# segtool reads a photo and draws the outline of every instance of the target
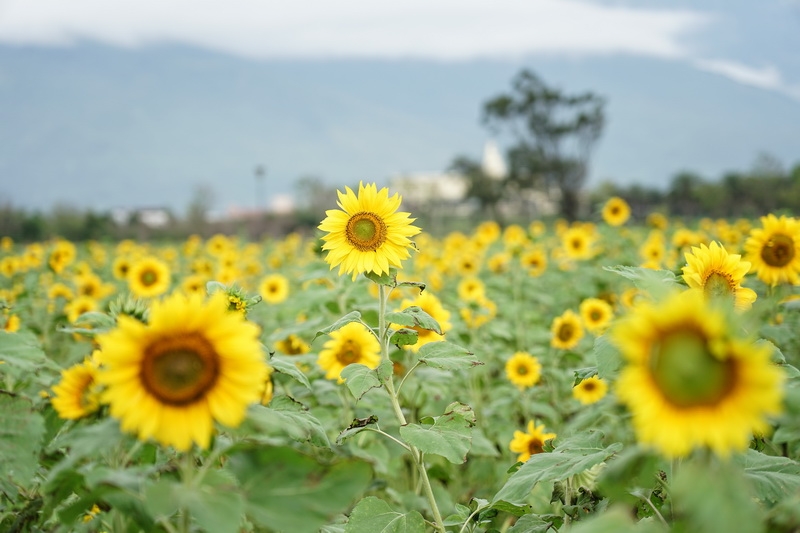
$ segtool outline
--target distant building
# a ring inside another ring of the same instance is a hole
[[[457,205],[464,201],[467,190],[467,182],[460,174],[445,172],[415,172],[395,176],[390,181],[390,193],[399,193],[403,200],[404,205],[416,207],[427,206],[433,204],[442,204]]]
[[[113,220],[117,225],[124,226],[137,222],[149,228],[162,228],[168,226],[172,219],[172,215],[168,209],[160,207],[134,208],[127,208],[119,207],[111,210],[111,216]]]

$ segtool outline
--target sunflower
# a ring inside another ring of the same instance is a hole
[[[595,403],[601,399],[606,395],[608,388],[607,382],[596,375],[585,379],[573,387],[572,391],[573,397],[579,401],[582,405],[587,405]]]
[[[490,271],[495,274],[503,273],[508,271],[512,256],[508,253],[504,252],[500,252],[492,255],[487,261],[487,266]]]
[[[186,294],[190,295],[195,294],[202,295],[206,295],[206,287],[207,279],[203,276],[196,274],[191,274],[186,276],[181,283],[181,288]]]
[[[248,405],[261,400],[268,369],[259,339],[260,332],[257,326],[245,320],[241,314],[228,312],[227,294],[220,290],[207,299],[199,295],[187,295],[177,292],[163,300],[152,303],[147,325],[125,315],[119,315],[116,329],[97,337],[101,350],[101,369],[96,380],[107,387],[101,401],[109,404],[111,416],[120,419],[122,430],[137,433],[139,440],[154,439],[163,445],[171,445],[182,451],[188,450],[193,442],[203,449],[208,448],[214,421],[230,427],[238,426],[243,419]]]
[[[98,304],[96,300],[88,296],[79,296],[64,306],[64,310],[70,323],[75,323],[82,314],[98,310]]]
[[[542,275],[547,269],[547,254],[543,249],[536,247],[523,252],[520,257],[520,263],[531,277],[537,277]]]
[[[534,421],[529,421],[527,427],[527,432],[515,431],[514,436],[509,445],[511,451],[519,454],[517,462],[526,462],[533,455],[543,452],[544,445],[546,441],[556,438],[556,434],[546,432],[544,424],[536,426]]]
[[[521,389],[533,386],[540,380],[542,367],[537,358],[526,352],[518,351],[505,363],[505,373],[510,382]]]
[[[497,313],[497,305],[491,300],[481,295],[479,298],[467,302],[467,306],[460,309],[460,316],[467,326],[471,329],[477,329],[494,319]]]
[[[506,248],[510,250],[517,250],[524,246],[528,241],[528,236],[526,230],[522,227],[516,224],[511,224],[504,229],[502,236],[502,240]]]
[[[96,362],[92,358],[87,358],[82,362],[62,371],[59,383],[51,388],[54,394],[51,401],[53,407],[62,419],[78,419],[86,416],[98,410],[100,406],[100,398],[99,389],[96,379],[98,370]]]
[[[593,249],[594,235],[583,227],[579,226],[577,227],[571,227],[564,232],[561,238],[562,242],[562,246],[568,258],[582,260],[591,258],[593,255]]]
[[[613,308],[607,301],[597,298],[588,298],[580,303],[579,312],[582,320],[588,330],[595,334],[600,334],[605,330],[613,317]]]
[[[299,355],[310,352],[311,346],[295,334],[289,334],[283,339],[275,342],[275,347],[277,351],[287,355]]]
[[[485,285],[478,277],[467,277],[460,281],[457,287],[457,292],[460,299],[465,302],[473,302],[485,298]]]
[[[285,276],[275,273],[267,275],[263,278],[259,285],[259,293],[268,304],[278,304],[285,301],[289,294],[289,281]]]
[[[759,279],[772,286],[784,283],[789,283],[795,285],[800,284],[800,228],[800,220],[790,217],[782,216],[778,218],[772,214],[760,218],[763,227],[752,229],[745,243],[746,259],[752,263],[752,267]]]
[[[8,333],[14,333],[19,331],[21,325],[21,321],[18,315],[14,314],[9,314],[6,319],[2,330]]]
[[[152,256],[148,256],[140,259],[131,265],[127,279],[130,291],[137,297],[155,297],[163,294],[169,289],[170,283],[170,270],[167,264],[158,258]]]
[[[686,291],[671,297],[660,305],[642,303],[629,318],[618,323],[612,331],[611,338],[627,361],[618,379],[615,390],[619,398],[631,411],[638,440],[669,457],[683,457],[695,448],[707,447],[720,456],[746,449],[754,433],[763,433],[769,428],[766,417],[780,413],[781,408],[783,372],[770,362],[770,348],[765,344],[757,345],[736,336],[731,322],[734,318],[721,307],[709,307],[701,293]]]
[[[317,361],[320,367],[326,371],[325,379],[337,379],[340,383],[344,381],[340,376],[341,372],[346,366],[356,363],[361,364],[373,369],[377,367],[381,360],[380,344],[376,338],[365,326],[358,322],[350,322],[338,330],[331,332],[329,340],[324,344]]]
[[[339,265],[339,275],[352,273],[353,280],[361,273],[374,273],[378,275],[388,273],[390,267],[400,267],[402,261],[410,256],[408,249],[414,245],[409,238],[419,233],[420,229],[410,224],[416,219],[409,218],[409,213],[396,212],[402,200],[398,194],[389,197],[388,188],[383,188],[378,191],[376,185],[360,183],[357,196],[348,186],[345,193],[337,191],[339,199],[338,204],[341,210],[326,210],[326,217],[318,227],[328,233],[321,238],[324,242],[322,249],[328,251],[325,259],[330,265],[331,269]]]
[[[500,237],[501,229],[499,223],[493,220],[488,220],[480,223],[475,229],[475,233],[474,237],[481,245],[486,246],[496,241]]]
[[[584,330],[579,316],[571,310],[567,310],[562,315],[555,318],[552,323],[551,328],[552,337],[551,340],[551,346],[562,349],[571,349],[575,347],[584,336]]]
[[[687,265],[682,268],[683,278],[691,289],[702,293],[707,300],[729,299],[737,309],[744,310],[751,307],[757,296],[755,291],[741,286],[741,283],[751,266],[749,262],[741,261],[739,254],[730,254],[720,245],[716,242],[712,242],[708,247],[702,244],[698,247],[692,247],[691,252],[685,254]]]
[[[120,256],[115,258],[112,264],[112,271],[114,278],[122,280],[126,280],[131,267],[132,262],[130,258],[126,256]]]
[[[652,228],[660,230],[664,230],[668,227],[669,223],[668,218],[664,214],[657,212],[649,213],[646,219],[646,224]]]
[[[450,330],[452,326],[450,321],[451,312],[444,308],[438,297],[427,291],[420,294],[413,299],[404,299],[400,305],[400,309],[405,309],[412,306],[416,306],[420,308],[434,319],[438,323],[443,334]],[[410,327],[418,333],[417,341],[415,344],[408,346],[414,353],[418,352],[421,346],[433,342],[444,340],[444,335],[440,335],[434,331],[417,327]]]
[[[606,223],[612,226],[621,226],[630,218],[630,208],[627,202],[623,199],[619,197],[610,197],[604,205],[602,209],[602,217]]]

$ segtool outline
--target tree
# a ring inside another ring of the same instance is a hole
[[[557,89],[548,86],[530,70],[522,70],[512,81],[512,92],[492,98],[484,104],[483,121],[491,130],[505,130],[513,135],[516,142],[509,150],[509,171],[508,184],[521,190],[556,187],[560,194],[560,213],[571,221],[578,217],[579,195],[588,174],[588,163],[592,148],[601,135],[605,120],[603,111],[604,99],[590,92],[574,95],[568,95]]]
[[[467,190],[464,198],[477,201],[482,213],[489,216],[495,220],[501,221],[501,216],[498,209],[498,203],[504,198],[502,181],[487,175],[479,162],[465,156],[457,156],[448,169],[462,176],[467,180]]]

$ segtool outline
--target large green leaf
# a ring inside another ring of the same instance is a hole
[[[44,421],[40,414],[33,410],[31,402],[24,398],[0,392],[0,489],[11,494],[16,493],[16,486],[28,488],[38,467],[43,435],[45,431]]]
[[[531,491],[537,483],[544,481],[560,481],[585,471],[596,465],[605,461],[623,448],[621,443],[615,443],[605,447],[600,443],[602,435],[594,432],[586,435],[580,435],[564,441],[560,444],[550,453],[541,453],[534,455],[509,477],[506,483],[495,496],[493,502],[505,501],[517,505],[521,505],[525,503]]]
[[[555,529],[553,522],[546,520],[535,514],[527,514],[520,517],[510,529],[508,529],[507,533],[546,533]]]
[[[61,368],[48,358],[42,349],[39,339],[32,332],[23,331],[15,333],[0,332],[0,374],[7,374],[17,379],[29,379],[37,376],[37,382],[49,384],[56,375],[60,372]],[[45,376],[39,377],[42,373]]]
[[[455,344],[445,341],[433,342],[421,346],[417,354],[418,360],[431,367],[446,370],[456,370],[465,368],[469,368],[484,364],[477,359],[473,353],[466,349]]]
[[[252,436],[281,437],[286,436],[298,441],[308,441],[316,446],[329,447],[330,443],[324,428],[321,423],[306,407],[287,396],[277,396],[271,401],[269,406],[253,405],[249,407],[245,422],[233,432],[244,437]]]
[[[641,267],[619,266],[605,266],[604,270],[618,274],[632,281],[636,287],[648,293],[658,300],[663,297],[676,288],[685,287],[681,282],[674,272],[667,270],[660,270]]]
[[[736,462],[742,466],[746,477],[752,484],[759,499],[774,503],[800,491],[800,463],[785,457],[769,456],[751,449],[747,453],[737,457]]]
[[[622,365],[623,361],[618,349],[611,343],[606,335],[595,338],[593,353],[596,361],[598,377],[608,380],[616,377],[616,373]]]
[[[425,522],[421,514],[415,510],[405,513],[393,511],[388,503],[373,496],[369,496],[360,501],[353,510],[345,529],[345,533],[425,533]]]
[[[309,380],[297,366],[295,362],[285,356],[275,355],[269,360],[269,363],[276,372],[287,375],[304,385],[306,388],[310,389],[311,387]]]
[[[455,401],[447,407],[445,413],[438,417],[424,419],[422,424],[409,424],[400,427],[400,434],[407,443],[416,447],[425,453],[431,453],[443,456],[451,462],[458,464],[465,462],[471,445],[472,429],[475,418],[472,409],[468,406]]]
[[[658,522],[642,520],[636,523],[632,518],[629,511],[623,507],[614,507],[603,513],[599,514],[577,523],[573,527],[569,529],[570,533],[662,533],[668,530]],[[709,532],[736,531],[734,530],[712,529],[705,530],[688,530],[691,531],[705,531]],[[522,530],[518,533],[527,533],[527,530]]]
[[[343,461],[330,466],[321,465],[316,460],[288,447],[261,447],[244,449],[231,454],[228,464],[239,480],[245,496],[247,513],[256,523],[273,531],[283,531],[295,533],[316,533],[322,525],[331,521],[332,517],[343,512],[364,492],[372,478],[372,472],[367,463],[356,461]]]
[[[313,343],[319,336],[329,334],[332,332],[340,329],[349,323],[354,322],[361,322],[361,313],[358,311],[352,311],[339,319],[331,325],[316,332],[311,342]]]
[[[345,384],[356,400],[360,400],[366,392],[371,389],[380,387],[382,384],[375,369],[371,369],[363,364],[350,364],[341,371],[341,377],[345,380]],[[390,361],[384,361],[381,365],[391,365]]]
[[[386,314],[386,319],[387,323],[410,327],[418,327],[423,329],[432,331],[440,335],[444,334],[443,333],[439,324],[435,319],[421,308],[417,306],[411,306],[399,312],[391,312]]]

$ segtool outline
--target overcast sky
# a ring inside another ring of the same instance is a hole
[[[511,58],[542,54],[575,56],[625,54],[675,59],[754,87],[781,92],[800,101],[800,70],[796,58],[800,45],[800,4],[797,0],[664,2],[645,1],[515,0],[405,0],[401,2],[366,0],[311,0],[291,1],[237,0],[0,0],[0,42],[25,45],[67,45],[86,40],[126,47],[141,47],[149,44],[178,43],[254,58],[404,58],[449,60]]]

